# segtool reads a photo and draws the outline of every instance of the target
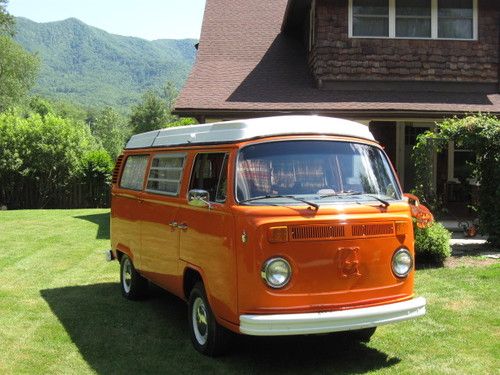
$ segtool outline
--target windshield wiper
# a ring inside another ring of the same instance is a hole
[[[301,198],[296,197],[292,195],[284,195],[274,194],[276,195],[271,195],[259,196],[243,200],[238,203],[245,203],[260,200],[266,199],[281,198],[286,198],[301,202],[313,207],[317,210],[319,209],[319,205],[315,203],[311,202],[308,201]]]
[[[364,195],[374,199],[382,203],[385,208],[390,206],[390,204],[389,202],[378,197],[374,195],[361,193],[356,195]],[[356,202],[359,204],[361,204],[361,202]]]
[[[386,207],[390,206],[389,202],[374,195],[369,194],[357,191],[343,191],[341,192],[337,192],[324,195],[321,195],[320,198],[321,199],[329,197],[342,196],[353,196],[364,195],[368,197],[372,198],[380,202]],[[356,203],[361,204],[360,202],[356,202]]]

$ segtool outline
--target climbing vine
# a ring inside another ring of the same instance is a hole
[[[500,119],[496,116],[480,114],[457,118],[449,118],[437,123],[435,129],[419,135],[412,154],[412,159],[415,165],[416,195],[434,209],[438,208],[440,204],[440,199],[432,189],[432,156],[434,151],[441,151],[452,140],[457,148],[469,149],[476,155],[476,159],[470,163],[473,178],[479,183],[479,200],[476,209],[479,215],[480,223],[480,230],[484,233],[488,233],[490,242],[500,245]]]

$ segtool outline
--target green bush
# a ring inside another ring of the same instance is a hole
[[[440,223],[434,221],[431,225],[425,228],[418,228],[415,224],[414,228],[415,238],[415,250],[417,262],[429,262],[442,263],[445,259],[451,255],[451,249],[449,242],[452,234]]]
[[[88,188],[86,200],[93,207],[105,207],[110,190],[111,177],[114,164],[112,159],[106,150],[102,149],[87,152],[83,157],[82,164],[84,180]]]
[[[22,200],[27,196],[36,197],[36,207],[44,207],[71,183],[82,176],[82,157],[88,152],[96,148],[95,141],[86,125],[78,123],[49,114],[43,117],[37,114],[27,118],[23,118],[12,114],[5,113],[0,115],[0,201],[10,207],[20,208],[28,206]]]
[[[109,183],[114,165],[113,161],[111,157],[106,150],[102,149],[98,149],[86,153],[82,158],[83,174],[87,179],[97,180]]]

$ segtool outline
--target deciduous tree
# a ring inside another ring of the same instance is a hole
[[[142,102],[133,108],[130,123],[135,133],[140,133],[160,129],[166,126],[166,125],[172,118],[172,117],[166,104],[157,94],[149,90],[143,97]]]
[[[110,107],[107,107],[100,111],[92,119],[89,124],[93,135],[114,160],[118,157],[122,150],[125,143],[131,135],[132,131],[125,118]]]
[[[7,12],[6,8],[8,1],[6,0],[0,0],[0,34],[8,35],[13,36],[15,32],[15,26],[14,17]]]
[[[0,112],[9,107],[18,103],[24,98],[35,82],[39,64],[37,57],[25,51],[21,46],[16,43],[9,37],[0,35]]]

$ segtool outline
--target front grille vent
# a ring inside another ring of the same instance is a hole
[[[390,235],[394,234],[394,227],[393,223],[384,223],[382,224],[372,224],[352,225],[352,236],[375,236]]]
[[[295,240],[322,239],[329,239],[343,237],[345,236],[345,226],[317,225],[309,225],[307,226],[294,226],[290,227],[290,239]]]
[[[121,167],[124,157],[124,155],[120,155],[117,159],[115,166],[112,173],[112,184],[116,184],[118,182],[118,178]]]

